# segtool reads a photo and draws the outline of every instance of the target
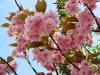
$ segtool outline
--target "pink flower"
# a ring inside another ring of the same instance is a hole
[[[71,64],[67,66],[69,68],[71,75],[79,75],[79,71]],[[76,64],[74,64],[78,67],[80,65]]]
[[[33,50],[33,54],[37,61],[41,64],[43,65],[41,66],[43,66],[47,69],[51,71],[54,71],[55,69],[54,65],[52,64],[55,63],[60,63],[62,61],[63,57],[58,51],[56,51],[54,52],[47,49],[46,49],[42,51],[38,48],[36,48]]]
[[[96,7],[96,0],[80,0],[80,2],[84,3],[82,4],[86,4],[90,7],[88,8],[95,9]]]
[[[10,67],[6,64],[0,64],[0,75],[6,75],[7,72],[6,71],[13,73],[13,72]],[[14,61],[9,62],[11,63],[7,63],[16,71],[17,65],[18,64]]]
[[[50,11],[48,13],[44,13],[46,14],[35,12],[37,13],[33,15],[35,16],[31,16],[27,17],[24,25],[25,27],[25,35],[27,40],[31,42],[36,41],[40,41],[40,40],[41,35],[45,36],[43,35],[48,36],[51,32],[53,29],[54,31],[58,23],[58,17],[54,12]]]
[[[48,10],[48,12],[44,14],[44,20],[43,31],[42,35],[43,34],[47,36],[51,33],[51,31],[56,29],[58,25],[59,22],[57,13],[50,10],[49,12]]]
[[[79,71],[72,65],[68,65],[68,67],[71,71],[71,75],[94,75],[93,66],[92,68],[92,63],[87,61],[88,60],[85,60],[81,61],[81,63],[77,63],[76,65],[80,70]]]
[[[17,47],[21,48],[19,49],[24,49],[26,46],[27,42],[24,36],[23,35],[19,35],[19,37],[17,39]]]
[[[69,0],[69,1],[65,3],[65,6],[66,10],[67,10],[72,13],[75,14],[73,13],[78,13],[79,9],[78,6],[78,0]]]
[[[50,57],[51,55],[51,61],[54,63],[61,63],[61,62],[63,58],[63,57],[60,52],[56,51],[52,53],[51,53]]]
[[[83,60],[81,63],[81,65],[79,73],[81,75],[94,75],[93,66],[92,68],[92,63],[87,61],[88,60]]]
[[[43,66],[47,68],[47,70],[54,71],[55,71],[56,68],[55,67],[53,64],[54,63],[51,63],[47,62],[46,64],[45,62]]]
[[[18,17],[23,14],[25,13],[23,11],[19,11],[21,12],[16,13],[16,15],[12,17],[12,21],[11,19],[12,23],[12,26],[10,27],[12,27],[14,32],[23,32],[24,28],[24,22],[25,24],[24,20],[20,20]]]
[[[43,18],[43,14],[41,13],[37,13],[33,16],[29,16],[26,20],[24,25],[25,27],[25,32],[26,40],[31,42],[35,41],[39,41],[40,37],[38,36],[40,35],[43,28],[41,27],[43,27],[43,23],[44,19]]]
[[[91,24],[92,23],[94,19],[92,15],[89,11],[90,10],[85,9],[85,10],[80,12],[79,16],[79,20],[84,23],[87,24]]]
[[[4,68],[4,64],[0,64],[0,75],[6,75],[5,69]]]
[[[39,62],[44,63],[48,61],[48,53],[45,53],[44,55],[44,51],[40,51],[40,49],[39,48],[35,48],[33,51],[34,56],[37,60]],[[47,59],[46,60],[46,58],[47,58]]]
[[[12,68],[16,71],[18,64],[14,61],[12,61],[9,63]],[[13,72],[8,66],[7,71],[12,73],[13,73]]]
[[[22,52],[20,52],[16,50],[15,49],[12,53],[12,56],[14,56],[18,58],[28,58],[29,56],[26,52],[26,54],[21,51]]]
[[[70,47],[71,49],[72,43],[72,37],[69,35],[64,36],[66,35],[59,35],[56,39],[57,42],[60,48],[63,52],[67,52]]]
[[[88,44],[92,44],[93,42],[93,37],[91,36],[87,36],[87,38],[86,39]]]

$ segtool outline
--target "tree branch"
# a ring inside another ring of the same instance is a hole
[[[17,1],[18,0],[15,0],[15,2],[19,10],[20,12],[21,10],[21,8]]]
[[[86,51],[90,54],[92,53],[86,48],[86,46],[84,44],[82,44]]]
[[[5,71],[9,74],[7,75],[12,75],[7,71]]]
[[[31,64],[28,58],[26,58],[27,61],[30,66],[35,73],[36,75],[37,73],[37,72],[33,66]]]
[[[12,70],[15,75],[17,75],[17,74],[14,69],[10,66],[8,62],[6,62],[6,60],[1,57],[0,58],[1,60],[6,63],[8,67]]]
[[[55,69],[56,75],[59,75],[58,70],[57,72],[57,68],[56,71]],[[53,62],[54,67],[56,68],[56,66]]]
[[[24,52],[25,56],[25,58],[27,62],[34,72],[36,75],[37,73],[37,72],[33,66],[31,64],[29,60],[26,56],[26,52]]]
[[[100,32],[100,30],[92,30],[92,32]]]
[[[78,70],[80,70],[69,58],[65,55],[64,54],[61,50],[59,46],[55,41],[51,35],[49,35],[50,37],[56,45],[59,51],[69,62],[70,63]]]
[[[88,9],[94,18],[95,21],[100,31],[100,25],[96,17],[89,6],[86,4],[85,5]]]

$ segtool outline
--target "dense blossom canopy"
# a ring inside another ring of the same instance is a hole
[[[63,6],[66,12],[67,13],[71,13],[67,16],[62,17],[64,18],[59,19],[59,15],[58,11],[54,11],[52,10],[45,12],[41,12],[41,10],[37,11],[33,10],[24,9],[14,14],[11,18],[11,23],[13,23],[9,26],[8,35],[12,37],[16,37],[16,47],[13,51],[11,56],[15,56],[19,58],[21,57],[26,59],[27,58],[30,56],[27,52],[31,49],[32,49],[33,57],[40,63],[48,70],[52,72],[57,70],[57,68],[55,68],[60,66],[55,66],[55,64],[66,64],[66,68],[67,66],[70,71],[70,74],[73,75],[95,75],[95,72],[93,66],[94,63],[91,61],[95,59],[91,59],[87,57],[92,54],[91,53],[91,52],[88,53],[86,52],[84,46],[83,48],[84,43],[88,45],[94,44],[93,43],[93,35],[91,35],[91,32],[95,30],[96,32],[100,31],[100,18],[94,15],[93,11],[95,10],[97,6],[96,4],[96,0],[70,0],[66,1],[64,6]],[[5,71],[11,71],[9,70],[11,69],[7,68],[4,67],[8,65],[2,64],[0,66],[0,75],[5,75]],[[11,62],[9,63],[14,69],[15,71],[17,64],[16,66],[15,62]],[[94,28],[95,23],[97,24],[97,28]],[[82,5],[85,7],[81,8],[80,9],[80,5]],[[42,10],[42,6],[41,4],[41,8]],[[94,64],[97,65],[98,67],[98,64]],[[44,1],[46,0],[42,0]]]

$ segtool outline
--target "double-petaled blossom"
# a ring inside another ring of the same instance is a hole
[[[94,75],[94,71],[92,65],[92,63],[87,61],[88,60],[85,60],[81,61],[81,63],[76,63],[76,64],[80,70],[78,71],[74,66],[70,65],[68,65],[69,70],[70,68],[71,74],[72,75]]]
[[[6,71],[4,69],[4,65],[2,64],[0,64],[0,75],[6,75]]]
[[[96,0],[80,0],[81,3],[89,5],[87,6],[92,9],[92,10],[96,8]]]
[[[40,62],[43,66],[49,70],[54,71],[55,69],[54,65],[53,67],[53,62],[51,61],[50,52],[49,54],[48,50],[40,51],[40,49],[39,48],[35,48],[33,51],[34,56],[38,62]]]
[[[60,33],[56,33],[58,34],[55,34],[55,38],[57,42],[57,43],[62,51],[65,52],[67,52],[70,47],[71,49],[72,43],[72,37],[69,35],[64,35]]]
[[[47,69],[51,71],[54,71],[55,70],[55,66],[52,64],[56,64],[61,62],[63,58],[63,56],[57,51],[51,51],[47,49],[43,50],[38,49],[40,48],[35,48],[33,51],[34,56],[37,61],[41,63],[39,64],[41,64]]]
[[[21,11],[17,13],[13,16],[12,15],[11,23],[12,21],[12,25],[10,27],[8,32],[9,36],[11,36],[15,33],[20,33],[24,31],[24,25],[25,21],[21,19],[20,20],[20,16],[24,14],[24,13],[25,12]]]
[[[58,24],[58,17],[56,13],[52,11],[48,11],[50,12],[44,14],[42,13],[37,13],[33,15],[35,16],[31,16],[27,17],[24,25],[25,27],[25,31],[26,39],[30,41],[31,42],[36,41],[40,41],[41,36],[44,35],[42,36],[47,36],[52,32],[50,31],[55,30]]]
[[[72,13],[74,13],[72,14],[78,13],[79,10],[78,5],[78,0],[69,0],[69,1],[65,3],[65,6],[66,10],[67,10]]]

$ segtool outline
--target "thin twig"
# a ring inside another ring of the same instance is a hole
[[[85,5],[88,9],[94,18],[95,21],[100,31],[100,25],[96,17],[89,6],[86,4]]]
[[[26,52],[24,52],[26,61],[27,61],[30,66],[34,72],[36,75],[37,73],[37,72],[33,66],[31,64],[29,60],[26,56]]]
[[[37,73],[37,72],[33,66],[31,64],[28,58],[26,58],[27,61],[30,66],[35,73],[36,75]]]
[[[21,8],[17,1],[18,0],[15,0],[15,2],[19,10],[20,12],[21,10]]]
[[[50,37],[56,45],[59,51],[69,62],[70,63],[78,70],[80,70],[68,57],[63,53],[59,46],[55,41],[51,35],[49,35]]]
[[[56,75],[59,75],[58,70],[57,72],[57,68],[56,71],[55,69]],[[56,68],[56,66],[53,62],[54,67]]]
[[[7,71],[5,71],[9,74],[7,75],[12,75]]]
[[[14,69],[10,66],[8,62],[6,62],[6,60],[1,57],[0,58],[1,60],[6,63],[8,67],[12,70],[15,75],[17,75],[17,74]]]
[[[90,54],[92,53],[86,48],[86,46],[84,44],[82,44],[86,51]]]
[[[92,30],[92,32],[100,32],[100,30]]]

